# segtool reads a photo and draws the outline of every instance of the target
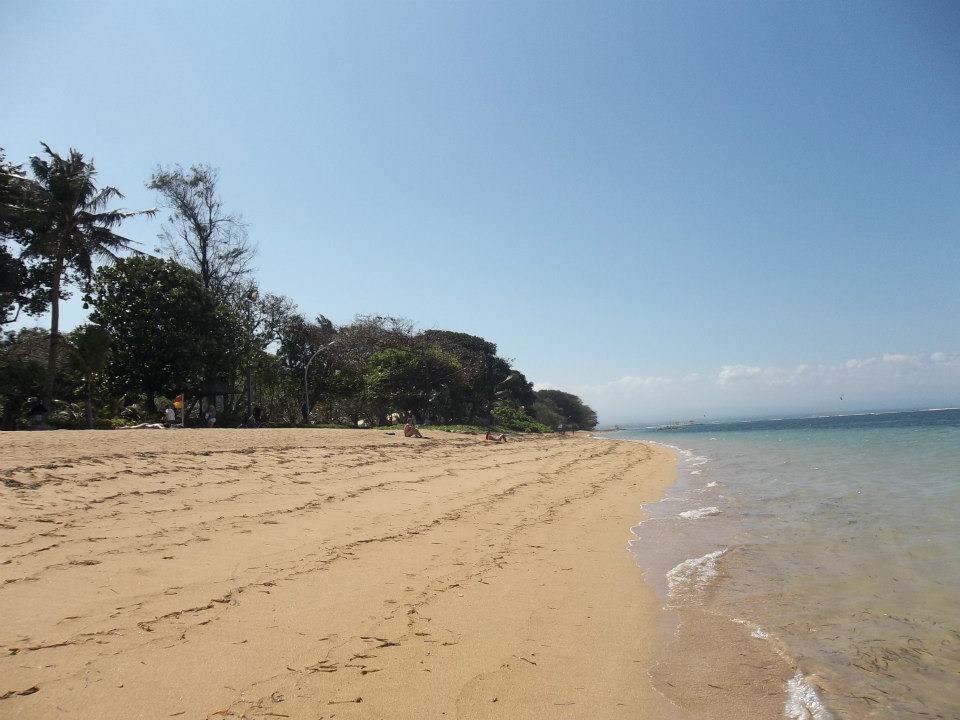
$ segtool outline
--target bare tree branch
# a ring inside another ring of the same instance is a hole
[[[166,168],[158,167],[147,186],[159,192],[162,204],[170,213],[159,237],[164,248],[175,261],[197,271],[201,277],[204,287],[223,299],[235,294],[237,289],[248,281],[256,248],[249,238],[247,227],[240,215],[226,212],[217,191],[219,171],[209,165],[199,164],[186,169],[178,165]]]

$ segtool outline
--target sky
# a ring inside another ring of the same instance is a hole
[[[10,160],[25,161],[45,141],[62,153],[74,146],[95,160],[101,182],[121,188],[126,209],[152,208],[158,201],[144,185],[157,164],[206,162],[220,168],[224,205],[242,214],[259,249],[256,272],[262,290],[289,295],[304,313],[347,323],[359,312],[409,317],[421,328],[457,329],[486,337],[538,386],[576,391],[598,411],[602,423],[960,405],[960,5],[949,2],[417,2],[42,2],[6,0],[0,4],[0,143]],[[152,251],[163,216],[128,222],[124,233]],[[78,302],[63,311],[67,328],[85,320]]]

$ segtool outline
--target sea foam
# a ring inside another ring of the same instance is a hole
[[[721,549],[696,558],[691,558],[683,561],[666,573],[668,588],[668,594],[671,599],[689,599],[707,586],[710,581],[717,576],[717,560],[726,553],[726,549]]]
[[[813,686],[809,684],[800,671],[798,670],[794,677],[787,681],[788,697],[784,707],[784,716],[793,720],[832,720],[833,716],[826,708]]]
[[[721,510],[717,507],[708,507],[686,511],[679,513],[679,517],[685,519],[698,519],[712,516],[720,514]]]

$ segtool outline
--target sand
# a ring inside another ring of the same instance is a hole
[[[641,518],[640,504],[658,497],[675,478],[674,456],[645,444],[551,437],[499,445],[437,431],[422,441],[372,431],[292,430],[138,430],[134,431],[7,433],[0,439],[0,718],[510,718],[673,718],[672,706],[650,685],[647,675],[663,635],[661,602],[646,584],[626,548],[630,526]]]

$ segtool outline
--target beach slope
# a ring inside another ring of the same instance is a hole
[[[23,432],[5,435],[0,470],[0,717],[139,718],[666,718],[671,710],[648,684],[646,673],[656,652],[660,603],[627,553],[628,528],[640,518],[640,503],[654,499],[674,477],[674,457],[648,444],[551,437],[494,445],[472,436],[432,433],[422,441],[371,431],[294,430],[202,431]]]

